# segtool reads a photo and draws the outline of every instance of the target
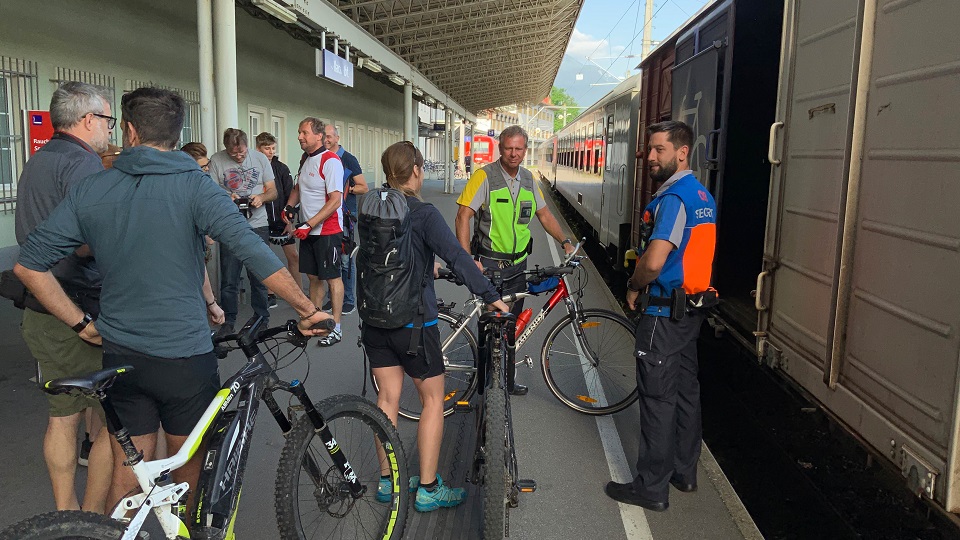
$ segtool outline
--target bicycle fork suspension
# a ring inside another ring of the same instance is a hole
[[[289,386],[289,390],[301,403],[307,416],[310,420],[334,463],[347,481],[351,496],[355,499],[362,498],[367,488],[361,484],[353,468],[347,460],[325,421],[311,401],[299,380],[293,380]],[[305,466],[310,474],[315,476],[315,481],[322,481],[322,475],[318,466],[308,454]]]

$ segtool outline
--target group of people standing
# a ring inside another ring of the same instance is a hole
[[[69,82],[54,92],[50,113],[57,134],[28,162],[20,179],[15,231],[21,250],[14,272],[37,301],[25,309],[22,333],[46,380],[129,364],[135,372],[118,379],[108,393],[123,423],[148,461],[154,457],[161,426],[169,454],[177,451],[219,389],[220,380],[210,338],[211,323],[232,334],[237,320],[240,275],[246,267],[255,314],[269,319],[270,290],[296,310],[301,331],[328,347],[342,341],[340,317],[356,310],[356,262],[351,256],[358,196],[369,189],[357,159],[341,147],[336,127],[309,116],[297,126],[302,154],[296,183],[289,168],[277,158],[277,140],[267,132],[257,135],[254,149],[242,129],[227,129],[223,135],[224,149],[208,157],[203,146],[193,142],[177,150],[186,104],[175,92],[143,87],[122,96],[123,151],[106,171],[99,160],[117,123],[106,98],[94,86]],[[689,170],[690,128],[678,121],[649,128],[651,174],[661,187],[643,215],[648,227],[637,268],[628,282],[627,304],[641,311],[636,348],[641,405],[640,448],[636,479],[626,484],[609,483],[605,492],[615,500],[655,510],[666,510],[670,483],[683,492],[695,490],[700,440],[699,388],[696,381],[696,337],[702,317],[701,305],[688,304],[670,316],[679,290],[693,299],[709,291],[715,232],[715,202]],[[495,268],[507,277],[525,269],[533,244],[529,228],[534,216],[567,254],[575,249],[546,205],[539,185],[522,165],[528,146],[528,135],[517,125],[500,134],[500,160],[474,172],[460,195],[454,233],[436,208],[421,201],[425,159],[407,140],[387,147],[380,160],[390,188],[400,191],[410,203],[412,242],[417,268],[428,273],[439,255],[492,310],[520,312],[522,305],[507,306],[482,271]],[[413,327],[381,328],[365,324],[361,338],[379,386],[378,405],[396,424],[404,374],[413,378],[423,404],[418,436],[421,475],[412,479],[417,511],[460,505],[466,492],[445,486],[437,469],[443,430],[443,365],[432,279],[426,281],[422,298],[425,307],[417,354],[409,354]],[[97,402],[77,396],[48,396],[51,416],[43,445],[58,510],[80,508],[74,487],[78,424],[82,412],[89,407],[103,415]],[[99,428],[94,431],[84,509],[103,513],[137,485],[117,445]],[[206,272],[204,253],[212,241],[221,245],[219,301]],[[196,482],[201,453],[173,475],[176,481]],[[310,328],[331,317],[337,324],[332,332]],[[392,494],[389,476],[382,476],[377,493]],[[269,242],[281,245],[286,265],[271,250]],[[300,273],[309,276],[309,296],[304,294]],[[509,391],[520,396],[528,390],[519,385]]]

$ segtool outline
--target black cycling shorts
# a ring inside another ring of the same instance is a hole
[[[117,345],[104,342],[103,369],[125,365],[133,366],[134,370],[117,378],[112,387],[107,390],[107,394],[123,425],[134,436],[156,433],[161,425],[166,433],[177,436],[187,436],[199,421],[204,412],[215,397],[221,386],[217,360],[213,352],[182,358],[169,359],[151,356]]]
[[[311,235],[306,239],[300,242],[300,256],[299,269],[301,273],[312,275],[324,280],[337,278],[341,277],[340,263],[342,252],[342,232],[329,235]]]
[[[407,355],[410,345],[412,328],[384,329],[364,325],[362,332],[363,345],[372,368],[401,366],[408,375],[415,378],[426,379],[445,373],[438,325],[434,324],[423,328],[421,338],[421,343],[417,350],[417,356]]]

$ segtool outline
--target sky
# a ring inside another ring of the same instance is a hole
[[[581,105],[593,104],[614,88],[618,76],[622,78],[637,73],[634,69],[640,61],[645,0],[585,0],[574,29],[554,85],[564,89]],[[711,0],[655,0],[652,34],[654,42],[667,37]],[[582,80],[576,80],[578,72],[583,74]]]

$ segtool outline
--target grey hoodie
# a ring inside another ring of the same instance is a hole
[[[100,316],[95,325],[105,340],[142,353],[165,358],[184,358],[213,350],[202,291],[204,271],[204,234],[210,235],[238,257],[261,280],[284,267],[281,262],[249,226],[227,194],[187,154],[178,151],[164,152],[143,145],[124,150],[110,169],[73,183],[66,198],[41,225],[32,232],[21,248],[19,263],[32,270],[46,271],[85,242],[91,247],[103,278]]]

